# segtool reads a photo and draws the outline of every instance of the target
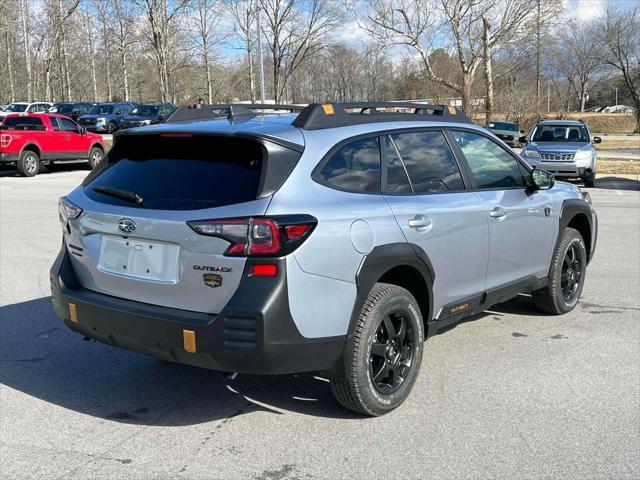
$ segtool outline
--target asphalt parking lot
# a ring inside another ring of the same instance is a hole
[[[142,355],[87,342],[64,327],[54,314],[49,297],[48,270],[60,246],[61,233],[57,217],[57,198],[77,185],[88,172],[82,165],[71,170],[60,168],[28,180],[5,173],[0,179],[0,471],[2,478],[234,478],[266,480],[336,478],[489,478],[636,479],[640,477],[640,213],[640,182],[613,178],[599,179],[591,193],[601,221],[596,256],[589,269],[583,297],[577,309],[562,317],[545,316],[534,309],[528,297],[520,297],[428,340],[420,377],[407,403],[383,418],[362,418],[343,410],[334,400],[325,380],[308,376],[266,377],[240,376],[232,381],[215,372],[166,363]]]

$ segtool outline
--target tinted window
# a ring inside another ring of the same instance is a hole
[[[60,131],[61,129],[60,125],[58,121],[57,117],[49,116],[49,119],[51,123],[52,129],[55,131]]]
[[[55,105],[57,113],[66,114],[72,113],[74,109],[74,105],[72,104],[59,104]]]
[[[378,137],[373,137],[354,141],[340,148],[322,167],[319,176],[324,183],[337,188],[356,192],[375,193],[380,192],[380,155]]]
[[[78,127],[75,123],[70,120],[66,118],[59,117],[58,120],[60,123],[63,131],[79,131]]]
[[[12,117],[7,117],[4,121],[4,126],[43,126],[42,118],[38,117],[27,117],[16,116]]]
[[[166,138],[145,135],[139,136],[123,137],[110,152],[104,167],[85,185],[84,191],[91,199],[104,203],[126,206],[135,206],[118,198],[93,191],[93,187],[110,187],[135,193],[143,197],[144,203],[142,208],[172,210],[191,210],[215,207],[256,200],[263,163],[263,151],[261,146],[253,141],[210,137]]]
[[[28,105],[26,104],[11,104],[7,107],[6,107],[5,111],[12,112],[24,112],[26,109]]]
[[[464,184],[453,154],[442,132],[432,131],[434,132],[417,132],[386,135],[387,160],[391,160],[388,172],[387,185],[387,193],[407,193],[406,178],[409,183],[409,192],[418,193],[427,193],[462,190],[464,189]]]
[[[492,140],[472,132],[452,131],[453,136],[460,147],[469,165],[479,189],[518,187],[524,186],[524,183],[521,170],[515,158]]]
[[[115,106],[106,104],[107,105],[97,105],[92,108],[91,113],[92,114],[97,114],[108,115],[112,113]]]

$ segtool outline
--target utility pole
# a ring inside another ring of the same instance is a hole
[[[540,117],[540,75],[541,53],[540,51],[541,47],[541,24],[540,26],[541,18],[541,0],[537,0],[537,6],[536,29],[536,114]]]
[[[618,87],[615,87],[615,104],[617,107],[618,103]]]
[[[550,82],[551,81],[547,80],[547,114],[551,113],[550,112]]]
[[[265,88],[264,65],[263,50],[262,37],[260,15],[260,7],[261,6],[257,5],[256,18],[257,30],[257,34],[259,54],[259,71],[260,91],[261,103],[264,104],[265,102]]]

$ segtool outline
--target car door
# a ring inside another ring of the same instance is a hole
[[[485,279],[489,246],[489,232],[483,205],[474,191],[469,190],[449,142],[442,131],[437,129],[424,129],[416,131],[394,132],[383,135],[380,140],[383,162],[386,166],[383,182],[383,192],[407,241],[422,248],[432,263],[436,275],[433,287],[434,299],[434,312],[439,320],[473,309],[478,305],[485,290]]]
[[[89,147],[87,138],[81,133],[81,129],[76,123],[69,119],[64,117],[57,117],[61,127],[61,134],[64,150],[63,157],[72,160],[83,158],[87,158]]]
[[[532,279],[546,277],[548,273],[554,226],[551,198],[545,191],[531,191],[526,188],[524,178],[526,171],[513,153],[482,133],[474,131],[452,129],[450,132],[466,161],[478,194],[482,200],[489,229],[489,242],[490,246],[486,282],[487,292],[512,287],[516,289],[520,283],[530,283]]]

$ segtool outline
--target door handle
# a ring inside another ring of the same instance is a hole
[[[430,219],[423,215],[417,215],[412,219],[408,220],[408,224],[410,228],[412,228],[419,229],[429,227],[432,223]]]
[[[65,135],[65,139],[68,140],[70,139],[70,135]]]
[[[507,211],[503,208],[498,206],[495,206],[489,213],[489,215],[493,218],[501,218],[507,215]]]

